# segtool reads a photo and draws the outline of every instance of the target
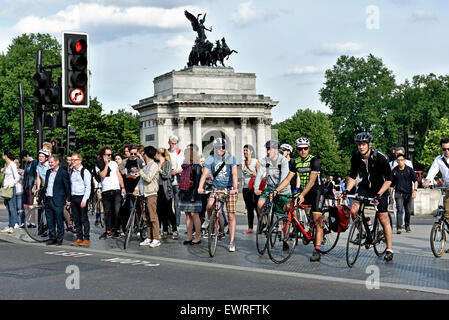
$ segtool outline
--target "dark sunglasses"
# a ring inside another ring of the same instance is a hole
[[[130,155],[137,155],[137,153],[130,153]]]
[[[442,148],[443,151],[449,151],[449,148]]]
[[[310,148],[308,147],[300,147],[296,148],[298,151],[308,150]]]
[[[104,154],[107,156],[112,156],[112,154]]]

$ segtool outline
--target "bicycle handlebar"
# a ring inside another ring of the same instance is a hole
[[[374,202],[375,200],[375,198],[371,198],[363,196],[357,195],[353,195],[347,194],[349,195],[345,195],[349,198],[352,198],[359,201]]]
[[[206,190],[202,193],[205,194],[209,194],[213,193],[222,194],[228,195],[229,193],[230,192],[226,189],[222,190]]]

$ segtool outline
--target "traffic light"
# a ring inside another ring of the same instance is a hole
[[[60,88],[58,87],[54,87],[52,88],[47,88],[44,95],[44,100],[46,105],[59,104],[60,102]]]
[[[55,115],[53,114],[55,113],[46,113],[44,117],[44,126],[49,128],[53,131],[56,128],[57,124],[57,120]]]
[[[88,37],[86,33],[70,33],[62,32],[62,39],[62,107],[71,108],[89,107],[89,81],[88,58]]]
[[[45,71],[36,72],[32,78],[33,82],[33,83],[36,88],[33,95],[35,102],[41,105],[46,103],[45,98],[45,94],[50,85],[50,73],[44,70]]]
[[[69,142],[69,148],[70,152],[74,151],[76,148],[76,130],[73,128],[69,128],[69,132],[68,136]]]

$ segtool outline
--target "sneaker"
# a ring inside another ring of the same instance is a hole
[[[138,245],[142,246],[149,246],[151,244],[152,240],[151,240],[147,238],[148,239],[146,239]]]
[[[10,228],[8,227],[5,228],[0,231],[2,233],[8,233]]]
[[[155,248],[161,245],[161,241],[159,240],[153,240],[149,245],[150,248]]]
[[[208,237],[208,231],[205,231],[203,235],[203,238],[207,239]]]
[[[8,228],[10,229],[6,232],[10,234],[14,233],[14,229],[12,228]]]
[[[20,227],[18,223],[16,223],[13,228],[15,229],[19,229]]]
[[[172,237],[173,240],[178,240],[179,236],[179,235],[178,231],[174,231]]]
[[[236,248],[234,243],[230,243],[228,247],[229,252],[235,252]]]
[[[36,224],[32,223],[28,223],[27,227],[30,228],[36,228]]]
[[[100,239],[106,239],[106,238],[111,236],[110,230],[109,232],[107,231],[103,233],[99,238]]]
[[[207,230],[209,225],[209,221],[207,218],[203,223],[201,227],[202,228]]]
[[[387,250],[385,255],[384,257],[385,261],[392,261],[393,259],[393,252],[392,252],[389,250]]]
[[[319,262],[320,260],[320,252],[316,250],[314,250],[312,255],[310,259],[311,262]]]
[[[401,234],[402,232],[401,228],[398,228],[397,230],[397,234]]]
[[[410,226],[406,226],[405,229],[407,233],[410,233],[411,231]]]

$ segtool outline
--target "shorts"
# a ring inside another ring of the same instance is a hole
[[[274,212],[282,214],[284,213],[284,206],[291,201],[290,200],[291,195],[289,194],[285,194],[287,195],[278,195],[277,200],[275,203]],[[269,195],[272,191],[268,186],[263,192],[260,197],[260,199],[269,199]]]
[[[384,192],[377,206],[377,211],[375,212],[379,213],[388,212],[389,191],[387,190],[388,191]],[[362,196],[373,198],[377,197],[377,193],[362,187],[358,187],[356,194]]]
[[[310,205],[311,207],[311,213],[322,213],[322,209],[324,201],[323,189],[311,189],[307,194],[303,203],[305,205]]]
[[[32,191],[32,188],[25,188],[23,194],[23,203],[24,205],[28,205],[30,206],[34,204],[34,195]]]
[[[235,214],[237,205],[238,195],[238,191],[237,193],[232,195],[228,193],[226,196],[226,211],[228,214]],[[212,188],[212,191],[223,191],[223,189]],[[215,197],[216,193],[211,192],[210,197]],[[228,188],[228,192],[230,191]]]

